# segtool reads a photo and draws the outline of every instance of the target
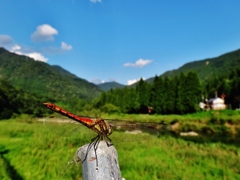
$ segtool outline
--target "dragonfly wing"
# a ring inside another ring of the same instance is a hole
[[[90,142],[92,138],[96,136],[96,133],[90,129],[75,121],[67,118],[59,118],[55,117],[53,118],[48,118],[40,119],[40,120],[43,125],[43,127],[52,138],[56,140],[60,138],[67,138],[68,140],[72,140],[76,143],[73,143],[79,146]]]
[[[128,121],[120,120],[107,120],[107,123],[113,127],[113,130],[130,131],[137,131],[137,130],[151,134],[156,134],[156,132],[171,131],[171,125],[163,123],[145,122]]]
[[[115,143],[115,138],[116,139],[118,139],[120,141],[140,141],[159,136],[160,134],[170,130],[172,126],[161,123],[151,123],[147,122],[147,123],[138,122],[119,120],[108,120],[107,122],[113,129],[113,134],[109,137],[113,139],[114,139],[113,143]]]

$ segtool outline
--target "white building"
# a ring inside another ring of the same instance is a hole
[[[222,110],[226,109],[226,106],[224,102],[224,99],[218,98],[213,98],[209,100],[208,99],[207,105],[208,103],[209,108],[215,110]]]

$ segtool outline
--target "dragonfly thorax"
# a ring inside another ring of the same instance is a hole
[[[112,126],[106,123],[103,119],[98,119],[100,120],[96,120],[93,125],[92,127],[89,127],[100,135],[103,136],[108,136],[112,134],[113,130]]]

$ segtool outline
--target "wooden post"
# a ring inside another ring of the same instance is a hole
[[[93,147],[87,151],[89,144],[85,145],[81,147],[77,150],[76,155],[81,161],[85,159],[85,158],[87,154],[87,157],[85,161],[84,161],[82,165],[82,169],[83,179],[86,180],[122,180],[119,166],[118,161],[118,157],[117,152],[114,146],[107,146],[106,142],[104,141],[100,141],[98,147],[96,151],[97,155],[98,166],[97,168],[96,157],[95,152]]]

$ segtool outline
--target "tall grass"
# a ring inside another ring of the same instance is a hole
[[[162,135],[143,141],[117,143],[123,141],[123,135],[119,132],[112,135],[111,137],[118,152],[120,168],[122,175],[125,179],[147,180],[164,179],[240,179],[240,153],[239,146],[221,143],[195,142],[179,138],[175,138],[169,135]],[[0,161],[0,179],[12,179],[8,169],[11,169],[18,179],[71,179],[81,179],[81,166],[67,170],[69,160],[71,160],[79,147],[90,141],[92,137],[86,133],[90,130],[86,128],[76,134],[71,134],[71,137],[63,136],[58,136],[42,124],[26,117],[27,121],[15,120],[0,121],[0,150],[1,154]],[[163,117],[149,116],[145,115],[139,115],[145,120],[149,117],[153,118],[157,121]],[[124,136],[141,136],[141,134],[136,135],[126,134]],[[135,114],[131,119],[138,118]],[[76,164],[70,164],[74,167]],[[180,119],[181,117],[173,117]]]

